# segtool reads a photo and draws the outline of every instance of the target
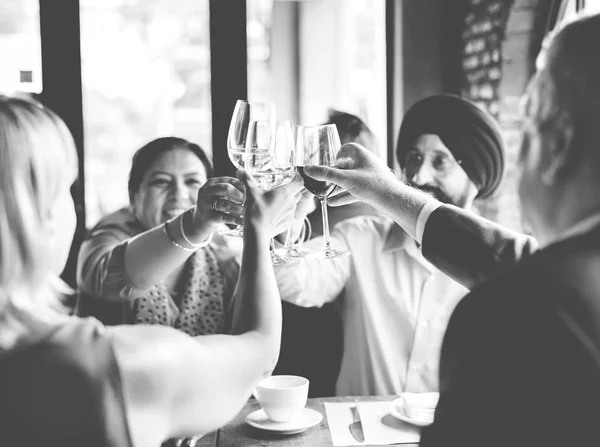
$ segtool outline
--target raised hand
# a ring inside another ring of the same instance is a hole
[[[296,205],[302,196],[303,186],[301,177],[297,176],[289,183],[283,186],[264,192],[260,189],[252,177],[245,170],[238,170],[237,175],[241,183],[245,189],[246,196],[244,204],[244,225],[254,227],[269,237],[275,236],[285,230],[289,221],[293,216]]]
[[[305,166],[304,173],[317,180],[331,182],[342,188],[333,194],[328,200],[328,204],[332,206],[340,206],[359,200],[369,204],[377,208],[381,201],[381,196],[389,193],[400,181],[381,158],[356,143],[348,143],[341,147],[334,167],[320,166]]]
[[[238,179],[230,177],[216,177],[210,179],[199,189],[197,199],[196,208],[193,215],[193,223],[195,228],[205,227],[213,227],[219,224],[241,224],[243,220],[244,187]]]

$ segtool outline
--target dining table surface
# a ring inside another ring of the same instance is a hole
[[[256,410],[261,409],[259,404],[255,399],[250,399],[234,419],[217,431],[206,434],[196,442],[195,447],[251,447],[255,446],[272,447],[328,447],[333,446],[326,414],[324,403],[329,402],[355,402],[392,401],[399,396],[365,396],[353,397],[342,397],[309,398],[306,406],[323,414],[323,420],[317,425],[297,434],[291,435],[275,435],[250,426],[245,422],[246,416]],[[418,447],[417,443],[401,444],[408,447]],[[368,443],[360,445],[368,447]]]

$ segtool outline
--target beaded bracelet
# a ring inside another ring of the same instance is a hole
[[[183,220],[187,212],[193,212],[193,207],[185,211],[181,217],[179,223],[181,235],[185,242],[196,249],[202,248],[208,245],[212,240],[215,232],[211,232],[209,236],[206,239],[206,240],[198,244],[195,244],[188,239],[185,233],[183,224]]]

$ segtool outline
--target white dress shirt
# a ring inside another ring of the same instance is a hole
[[[321,306],[336,299],[344,291],[340,304],[344,330],[344,352],[336,389],[337,395],[392,395],[406,391],[419,392],[438,391],[438,368],[441,345],[450,315],[458,302],[469,291],[433,267],[422,255],[415,241],[395,223],[383,217],[364,216],[347,220],[337,225],[331,234],[333,248],[349,249],[353,255],[329,260],[305,260],[297,264],[285,264],[276,267],[276,275],[282,299],[304,307]],[[323,242],[321,237],[304,244],[312,249],[320,249]]]

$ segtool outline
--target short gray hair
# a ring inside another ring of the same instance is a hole
[[[543,122],[549,122],[561,113],[569,114],[574,124],[576,145],[600,145],[600,62],[598,45],[593,42],[600,42],[600,14],[586,14],[566,23],[548,36],[545,41],[538,60],[538,68],[542,69],[538,74],[538,98],[531,98],[536,118]]]

